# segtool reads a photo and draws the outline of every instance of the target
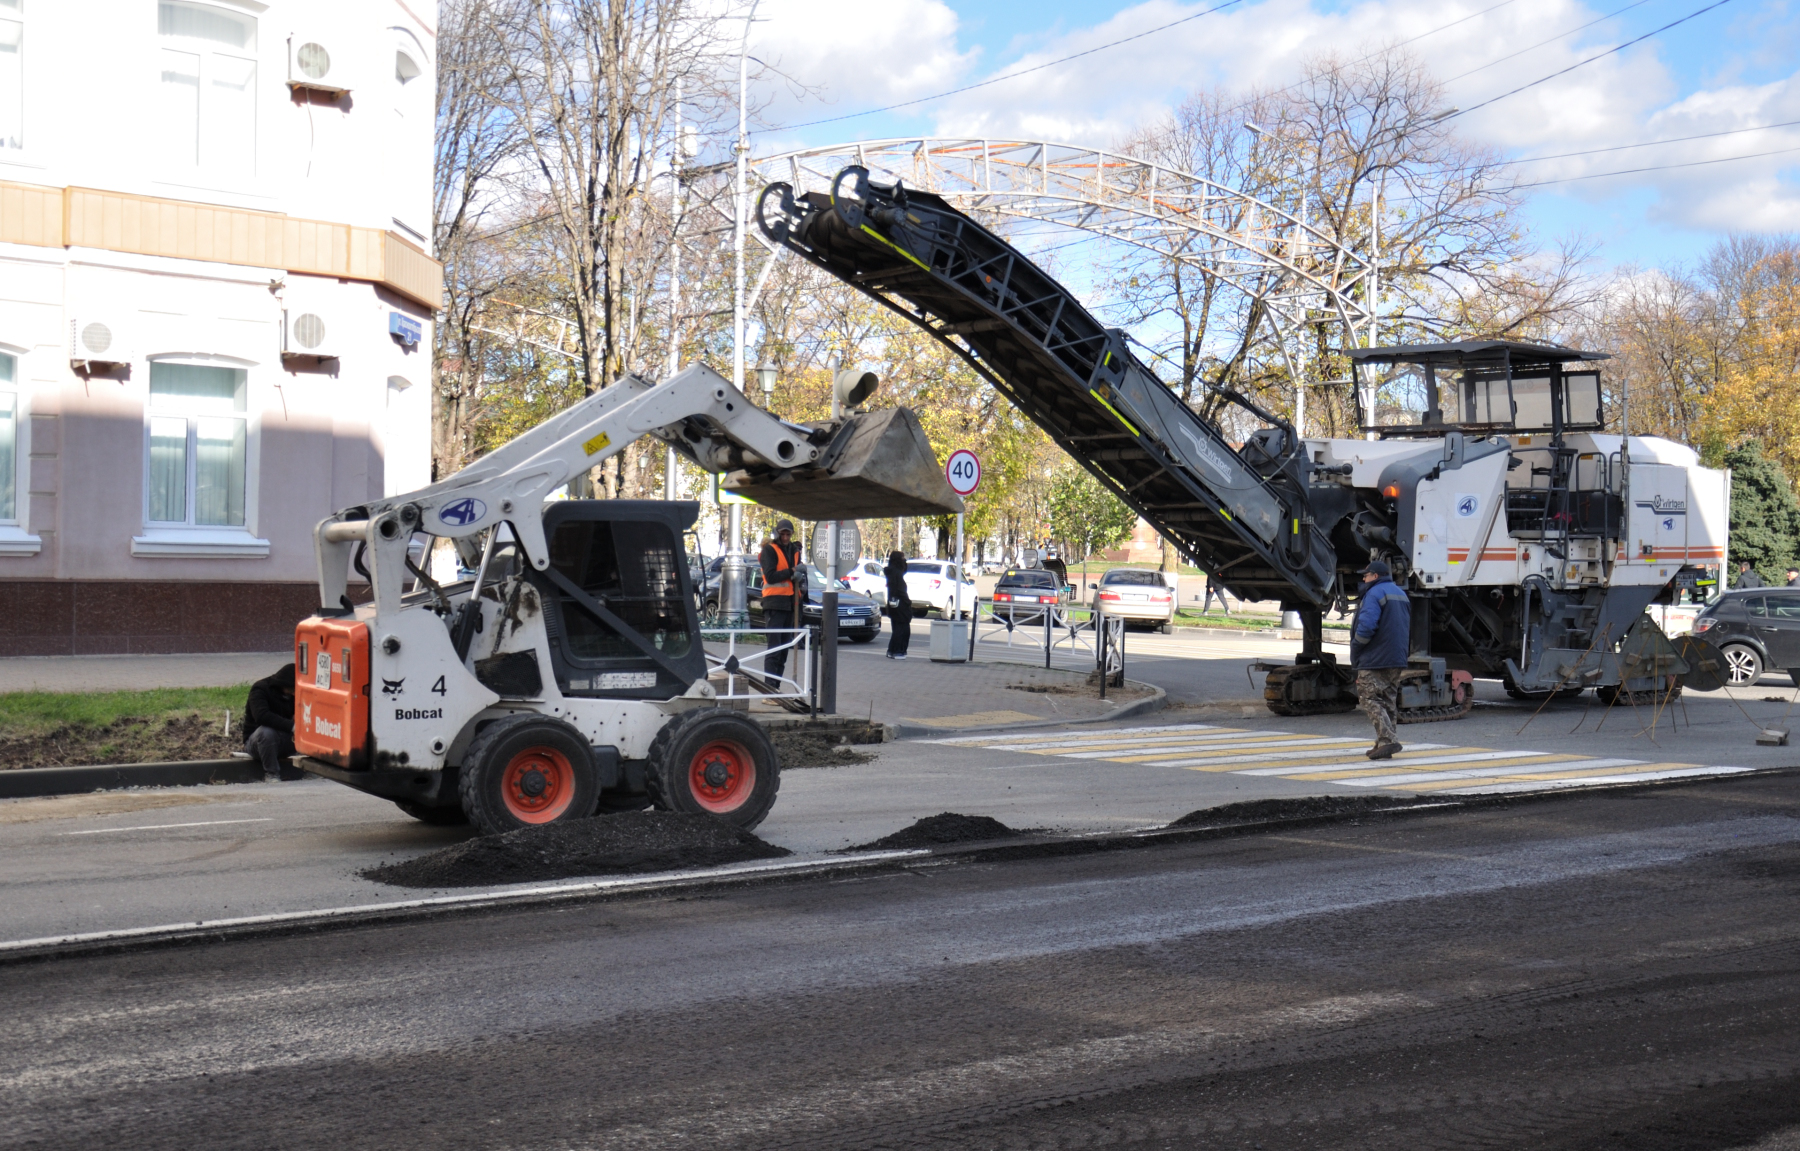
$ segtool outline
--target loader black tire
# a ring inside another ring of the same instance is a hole
[[[394,800],[396,806],[404,813],[426,824],[434,826],[456,826],[465,825],[470,822],[467,813],[459,806],[430,806],[410,800]]]
[[[482,834],[500,834],[526,827],[589,817],[595,813],[600,790],[598,772],[589,743],[576,728],[562,720],[530,713],[509,715],[485,726],[471,742],[462,761],[459,785],[462,809]]]
[[[762,822],[774,804],[779,787],[779,766],[773,746],[763,727],[740,712],[719,708],[689,711],[671,719],[655,737],[648,756],[648,786],[657,809],[708,814],[747,831]]]

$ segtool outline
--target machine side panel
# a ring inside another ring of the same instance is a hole
[[[367,767],[370,724],[370,685],[369,628],[356,621],[311,617],[297,626],[295,654],[295,748],[301,753],[346,769]]]
[[[1728,473],[1715,469],[1696,467],[1687,470],[1688,497],[1686,547],[1687,563],[1694,565],[1721,565],[1726,558],[1729,536],[1727,488]]]
[[[1429,533],[1443,539],[1443,567],[1424,569],[1444,574],[1433,583],[1510,582],[1514,573],[1513,563],[1516,551],[1505,529],[1504,486],[1508,456],[1503,453],[1470,462],[1461,468],[1443,473],[1438,481],[1422,480],[1419,490],[1420,511],[1415,518],[1415,537]],[[1488,567],[1486,574],[1476,569],[1489,560],[1501,561]],[[1415,538],[1415,568],[1421,541]]]
[[[1627,567],[1660,568],[1686,563],[1686,548],[1688,504],[1687,469],[1671,465],[1633,463],[1630,472],[1628,499],[1629,504],[1627,537],[1624,542]]]

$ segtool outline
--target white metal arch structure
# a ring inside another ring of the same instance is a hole
[[[1278,330],[1294,328],[1323,311],[1336,316],[1350,333],[1369,330],[1373,285],[1369,260],[1310,223],[1304,201],[1290,209],[1200,176],[1105,150],[1045,141],[953,138],[914,138],[855,142],[784,153],[752,162],[763,181],[786,180],[798,191],[828,191],[836,174],[851,163],[865,167],[878,182],[904,181],[906,186],[932,192],[964,209],[981,209],[1016,218],[1057,223],[1129,244],[1187,264],[1264,305]]]

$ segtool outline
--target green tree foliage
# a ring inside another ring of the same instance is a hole
[[[1787,476],[1778,462],[1765,456],[1759,443],[1751,439],[1724,453],[1723,466],[1731,470],[1730,545],[1729,565],[1734,579],[1738,563],[1747,560],[1766,581],[1779,585],[1784,572],[1800,552],[1800,509]]]
[[[1053,535],[1071,548],[1070,560],[1078,560],[1115,545],[1129,536],[1137,522],[1137,514],[1084,469],[1069,465],[1058,471],[1051,480],[1049,498],[1050,521]]]

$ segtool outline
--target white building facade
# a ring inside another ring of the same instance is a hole
[[[0,0],[0,655],[283,650],[295,622],[318,605],[311,530],[329,512],[429,482],[432,315],[441,297],[441,269],[430,255],[436,13],[416,0],[81,0]]]

